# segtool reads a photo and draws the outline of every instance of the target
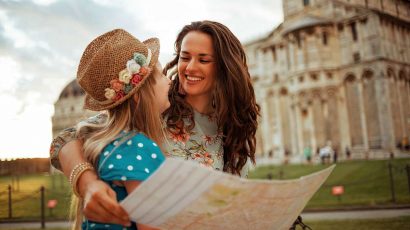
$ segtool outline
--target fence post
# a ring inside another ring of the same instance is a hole
[[[20,179],[19,175],[16,175],[17,189],[17,191],[20,191]]]
[[[270,180],[272,180],[273,176],[271,172],[270,171],[267,175],[267,179]]]
[[[45,204],[44,193],[44,186],[41,186],[40,190],[41,194],[41,200],[40,198],[41,202],[41,228],[44,229],[45,229],[45,207],[44,202]]]
[[[14,192],[16,186],[15,185],[15,177],[13,174],[11,177],[11,186]]]
[[[11,220],[12,216],[12,186],[10,185],[8,185],[8,212],[9,210],[8,215],[8,216]]]
[[[409,192],[410,194],[410,166],[408,163],[406,166],[407,177],[408,181]]]
[[[389,170],[390,182],[390,186],[392,198],[392,202],[395,203],[396,201],[395,195],[394,180],[392,167],[393,167],[390,161],[389,160],[388,166]]]

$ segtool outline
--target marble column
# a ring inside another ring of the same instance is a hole
[[[298,152],[298,133],[297,114],[297,110],[298,108],[294,101],[292,100],[290,108],[289,106],[291,118],[290,120],[291,128],[291,132],[292,140],[290,152],[294,153]]]
[[[359,96],[358,101],[359,99],[359,107],[362,130],[363,142],[363,146],[365,150],[368,150],[369,148],[367,130],[367,125],[365,111],[364,107],[363,94],[363,85],[362,81],[359,81],[358,84]]]
[[[382,139],[382,148],[387,150],[394,149],[394,140],[393,125],[391,112],[390,105],[390,97],[389,93],[388,80],[383,70],[380,70],[376,76],[376,98],[378,102],[378,108],[380,123],[380,127]]]
[[[347,107],[346,98],[346,93],[345,84],[343,84],[338,90],[338,92],[340,96],[340,100],[338,100],[338,108],[339,108],[338,112],[340,132],[341,137],[340,140],[341,148],[344,150],[348,146],[350,150],[352,145],[351,140],[349,133],[350,132],[349,127],[349,125],[345,125],[349,123]]]

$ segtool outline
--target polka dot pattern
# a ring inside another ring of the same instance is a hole
[[[118,182],[131,180],[144,181],[161,165],[165,158],[161,151],[154,142],[142,134],[137,134],[124,141],[120,138],[114,141],[105,147],[101,153],[98,163],[98,173],[101,179],[109,184],[112,189],[116,192],[117,197],[117,201],[123,200],[128,194],[124,186],[118,184]],[[119,225],[104,223],[98,223],[88,220],[83,223],[83,229],[115,229],[119,230],[124,229],[136,229],[135,225],[128,228],[124,228]]]
[[[106,167],[99,167],[99,174],[102,180],[109,181],[118,181],[135,180],[142,181],[149,177],[161,164],[166,159],[155,143],[142,134],[137,134],[125,141],[118,139],[105,147],[103,153],[100,157],[99,164],[104,164]],[[104,153],[108,152],[108,154]]]

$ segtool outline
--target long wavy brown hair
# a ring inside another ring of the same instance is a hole
[[[219,128],[223,133],[224,163],[223,171],[240,175],[240,172],[247,162],[248,158],[255,164],[256,129],[258,124],[257,119],[260,114],[260,108],[256,101],[254,91],[247,66],[245,53],[240,42],[232,32],[227,27],[220,23],[211,21],[197,21],[183,27],[177,37],[175,44],[176,57],[164,67],[164,74],[174,75],[180,57],[181,45],[183,39],[189,32],[196,31],[210,35],[212,39],[214,51],[214,56],[216,64],[216,84],[213,94],[213,98],[215,111],[214,114]],[[178,90],[180,86],[177,75],[176,79],[172,82],[169,95],[171,106],[165,113],[167,118],[166,122],[168,131],[178,135],[185,130],[189,131],[192,130],[195,124],[193,120],[193,109],[184,99],[184,95],[180,94]],[[190,119],[190,124],[184,124],[184,119]]]

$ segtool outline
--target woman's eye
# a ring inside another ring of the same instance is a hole
[[[181,57],[178,59],[185,61],[189,60],[189,58],[187,57]]]
[[[206,60],[200,60],[201,63],[210,63],[212,61]]]

